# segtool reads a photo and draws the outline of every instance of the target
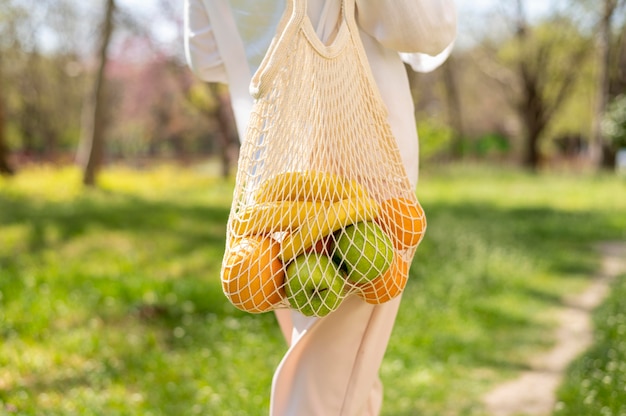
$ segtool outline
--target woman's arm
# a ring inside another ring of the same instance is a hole
[[[358,24],[363,30],[387,48],[400,52],[418,52],[433,56],[438,55],[453,43],[456,36],[456,8],[453,0],[356,0]]]
[[[208,82],[227,82],[226,72],[222,58],[218,49],[217,45],[207,12],[201,0],[185,0],[184,7],[184,34],[185,54],[187,62],[193,72],[201,79]]]

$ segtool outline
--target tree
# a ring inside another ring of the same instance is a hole
[[[100,42],[97,65],[97,71],[94,83],[93,89],[89,94],[84,105],[81,141],[77,157],[78,161],[83,167],[83,183],[88,186],[94,186],[97,173],[102,166],[104,151],[104,137],[106,110],[105,106],[106,80],[106,71],[109,44],[114,27],[113,18],[115,7],[115,0],[107,0],[105,12],[100,35]]]
[[[5,137],[5,126],[4,107],[2,101],[2,97],[0,97],[0,175],[11,175],[15,172],[9,163],[8,158],[9,155]]]
[[[602,120],[605,115],[610,96],[611,55],[612,23],[615,12],[626,3],[624,0],[603,0],[603,6],[597,26],[597,51],[598,69],[596,103],[594,115],[594,119],[592,137],[590,144],[590,156],[593,163],[597,166],[612,167],[614,162],[613,147],[604,139],[602,127]]]
[[[626,95],[620,95],[607,106],[607,110],[602,121],[601,126],[603,135],[608,139],[607,147],[613,149],[613,153],[615,153],[617,149],[626,148]]]
[[[610,76],[609,88],[611,97],[615,97],[626,91],[626,21],[623,21],[618,35],[614,41],[613,47],[614,59]],[[622,5],[626,5],[625,1]]]
[[[485,74],[492,74],[506,92],[520,122],[523,141],[523,165],[532,170],[536,170],[540,165],[542,158],[540,146],[541,140],[557,114],[575,90],[575,85],[581,72],[580,67],[592,49],[589,40],[571,18],[561,13],[554,12],[548,18],[531,25],[526,17],[523,0],[516,0],[513,11],[509,16],[509,24],[515,29],[511,37],[497,45],[496,60],[488,62]]]
[[[216,123],[213,136],[217,143],[220,154],[221,166],[221,174],[223,178],[227,178],[231,174],[232,168],[236,163],[239,150],[239,140],[237,132],[229,94],[227,88],[222,84],[207,83],[202,81],[198,81],[189,86],[186,91],[186,97],[195,110],[206,120],[210,120]]]
[[[229,94],[216,84],[211,84],[211,90],[218,103],[215,109],[214,116],[218,124],[218,132],[217,136],[220,144],[220,149],[222,165],[222,177],[227,178],[230,174],[232,167],[236,162],[239,149],[239,144]]]
[[[50,160],[57,157],[62,149],[75,148],[78,136],[81,101],[84,95],[80,59],[85,37],[83,36],[86,19],[79,19],[79,7],[71,0],[0,0],[0,93],[2,97],[6,137],[4,142],[9,141],[8,151],[31,158]]]
[[[0,16],[0,175],[11,175],[15,172],[9,161],[9,150],[6,137],[6,109],[4,102],[7,96],[7,91],[4,80],[4,71],[3,64],[7,58],[5,43],[10,34],[14,33],[13,22],[12,9],[8,9],[11,4],[5,0],[1,0],[0,5],[3,9],[3,13]]]
[[[456,60],[454,56],[450,56],[442,68],[445,88],[447,105],[450,125],[453,129],[452,147],[451,151],[452,155],[458,158],[462,156],[463,152],[463,140],[465,135],[464,130],[462,114],[462,108],[459,95],[457,78],[456,73]]]

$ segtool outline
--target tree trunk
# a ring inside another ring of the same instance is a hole
[[[612,19],[617,4],[617,0],[604,0],[603,5],[603,12],[599,24],[597,35],[598,75],[597,82],[597,95],[593,121],[592,136],[590,145],[589,154],[592,164],[598,168],[604,166],[611,158],[606,155],[606,150],[611,147],[606,144],[602,133],[601,122],[606,110],[609,92],[610,50],[610,46]]]
[[[218,102],[215,115],[218,123],[218,137],[220,150],[221,166],[221,174],[223,178],[228,178],[233,166],[236,162],[237,157],[238,143],[236,132],[234,128],[234,121],[231,106],[229,100],[228,95],[220,92],[216,84],[211,84],[211,91]]]
[[[465,135],[463,126],[461,104],[457,84],[456,75],[454,70],[455,66],[454,58],[450,56],[447,61],[442,67],[445,86],[449,120],[450,124],[454,130],[451,150],[453,157],[458,158],[463,157],[463,140]]]
[[[526,134],[525,141],[526,146],[523,163],[530,171],[537,171],[540,166],[541,160],[541,155],[539,151],[539,143],[543,128],[535,119],[526,126],[525,136]]]
[[[521,96],[518,103],[518,108],[523,124],[523,129],[525,133],[523,161],[523,165],[530,170],[537,170],[540,158],[538,148],[539,139],[541,132],[539,120],[539,116],[541,109],[541,100],[536,87],[536,78],[534,73],[529,67],[526,56],[522,55],[517,65],[517,69],[521,83]],[[526,45],[528,36],[528,27],[524,7],[523,0],[516,0],[515,7],[516,12],[515,21],[515,36],[520,45]]]
[[[521,95],[517,105],[519,114],[524,125],[525,138],[525,151],[523,157],[523,165],[531,171],[536,171],[540,167],[541,157],[539,146],[541,136],[549,122],[550,117],[558,107],[565,97],[564,93],[569,86],[565,81],[559,90],[557,97],[552,104],[546,101],[542,88],[545,83],[543,79],[546,75],[542,72],[541,65],[534,65],[529,62],[529,57],[523,54],[517,65],[517,71],[520,79],[521,89]],[[516,0],[516,31],[515,35],[521,48],[528,44],[530,33],[522,0]],[[549,54],[540,51],[537,54],[545,60]]]
[[[15,172],[8,161],[9,153],[8,149],[6,145],[5,128],[5,120],[4,109],[3,104],[0,98],[0,175],[11,175]]]
[[[525,60],[520,63],[520,70],[522,82],[522,98],[519,111],[522,113],[522,118],[526,135],[525,139],[526,149],[524,156],[523,163],[526,167],[533,171],[538,170],[541,159],[539,148],[539,142],[546,125],[546,113],[540,91],[537,88],[538,81],[528,66]]]
[[[113,29],[113,16],[115,5],[115,0],[107,0],[105,15],[102,27],[98,60],[98,67],[93,90],[87,98],[83,112],[83,120],[81,140],[77,156],[78,162],[83,166],[83,183],[88,186],[94,186],[97,174],[102,165],[104,149],[104,140],[105,118],[106,111],[105,104],[106,80],[107,51]]]

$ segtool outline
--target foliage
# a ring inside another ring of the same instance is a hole
[[[540,91],[548,102],[552,103],[558,99],[560,83],[570,79],[569,74],[573,71],[578,72],[582,61],[571,61],[577,56],[575,52],[579,50],[590,50],[591,39],[588,34],[582,32],[568,16],[562,15],[554,15],[532,26],[524,27],[528,33],[523,40],[513,37],[505,41],[498,53],[500,59],[505,65],[514,66],[522,62],[528,65],[531,76],[540,77],[539,83]]]
[[[59,154],[73,155],[77,148],[85,98],[95,70],[93,60],[97,22],[101,20],[101,7],[86,6],[71,0],[20,0],[0,0],[0,91],[6,112],[6,132],[8,144],[12,153],[42,160],[56,159]],[[157,42],[152,26],[133,15],[131,9],[120,8],[116,14],[116,27],[107,73],[108,89],[105,93],[107,113],[107,158],[189,157],[214,152],[210,137],[216,129],[209,117],[198,110],[186,97],[186,89],[194,82],[190,71],[181,61],[181,39],[172,40],[179,55],[171,52],[172,46]],[[156,21],[173,23],[174,17],[167,15],[174,2],[163,0]]]
[[[610,142],[614,148],[626,147],[626,95],[621,95],[614,99],[612,103],[610,104],[606,114],[602,122],[602,129],[603,133]]]
[[[495,133],[490,133],[492,134],[487,134],[478,139],[476,143],[476,152],[480,155],[484,156],[492,154],[504,154],[510,150],[510,144],[507,138],[501,134]]]
[[[119,168],[103,172],[99,189],[83,190],[77,170],[42,167],[23,171],[11,180],[0,180],[0,413],[62,415],[213,414],[266,415],[272,373],[286,348],[272,314],[250,315],[236,311],[222,296],[218,275],[233,184],[205,174],[212,166],[192,170],[169,166],[140,172]],[[422,173],[418,194],[429,220],[428,231],[410,271],[411,275],[381,374],[385,387],[384,415],[482,415],[479,397],[496,382],[522,371],[527,355],[551,344],[552,313],[564,294],[584,288],[598,262],[590,246],[596,240],[624,238],[626,199],[623,182],[614,177],[535,176],[509,171],[457,167]]]
[[[482,137],[498,131],[507,136],[514,152],[525,148],[519,143],[523,131],[530,123],[512,113],[519,112],[521,87],[520,76],[514,72],[521,62],[526,62],[530,75],[539,76],[537,97],[542,101],[546,126],[539,146],[542,152],[551,151],[550,140],[565,136],[587,138],[591,129],[592,107],[596,93],[591,28],[597,20],[600,2],[582,1],[587,8],[580,17],[580,0],[568,0],[540,18],[527,20],[527,42],[520,44],[511,28],[515,28],[516,16],[474,16],[472,34],[477,42],[467,43],[461,26],[454,62],[461,113],[457,127],[465,137]],[[93,73],[92,60],[99,7],[71,0],[0,0],[0,88],[7,115],[7,140],[13,153],[41,159],[54,158],[60,153],[73,154],[77,144],[85,89]],[[116,21],[117,29],[113,44],[108,100],[110,115],[107,155],[109,159],[143,160],[150,157],[194,157],[199,154],[212,154],[226,145],[220,142],[214,101],[205,85],[193,78],[183,59],[182,39],[172,37],[166,42],[158,33],[164,26],[171,35],[180,23],[179,1],[159,0],[157,7],[147,5],[140,10],[149,10],[149,18],[140,15],[139,8],[121,5]],[[442,70],[426,75],[415,87],[416,108],[432,116],[446,114],[448,101],[444,98]],[[439,156],[449,147],[452,133],[444,122],[428,122],[419,125],[422,138],[422,154],[427,158]],[[613,45],[612,91],[620,91],[623,57],[617,56],[617,35]],[[550,110],[564,84],[567,96],[556,110]],[[510,10],[516,2],[500,3],[498,10]],[[616,31],[623,30],[624,20],[615,18]],[[588,52],[580,59],[572,59],[580,49]],[[572,69],[578,80],[571,80]]]
[[[208,136],[214,127],[209,118],[196,108],[196,103],[190,100],[186,84],[190,84],[189,91],[195,91],[201,83],[192,83],[189,70],[165,56],[155,57],[152,61],[140,64],[116,61],[111,75],[112,113],[109,153],[117,159],[133,160],[154,157],[171,157],[180,158],[209,153],[213,150]]]
[[[609,299],[599,309],[594,312],[595,334],[595,340],[593,346],[569,368],[568,375],[565,382],[560,388],[558,396],[559,400],[556,406],[555,416],[602,415],[612,415],[616,416],[626,414],[626,344],[623,339],[626,332],[626,314],[623,307],[623,300],[626,296],[626,276],[622,276],[613,285]]]
[[[77,19],[67,1],[55,2],[54,7],[49,1],[39,2],[33,13],[31,1],[16,2],[0,0],[3,12],[0,18],[0,90],[6,113],[9,148],[31,154],[50,155],[75,145],[79,122],[82,97],[83,78],[78,70],[77,52],[67,45],[79,38],[74,23]],[[65,43],[59,43],[57,53],[50,55],[38,41],[43,31],[56,29],[56,40],[63,39]],[[61,20],[66,21],[65,25],[61,24]]]
[[[488,133],[474,139],[465,139],[462,143],[462,155],[485,160],[492,158],[497,158],[505,156],[512,150],[510,139],[502,134],[498,133]]]
[[[590,54],[576,64],[578,73],[576,82],[569,86],[572,90],[570,98],[564,101],[562,106],[555,114],[545,133],[545,137],[542,150],[548,153],[555,140],[561,137],[570,136],[581,136],[586,142],[590,139],[593,121],[593,107],[596,91],[596,69],[595,64],[592,59],[594,54]]]
[[[511,67],[511,72],[515,74],[511,97],[521,122],[525,150],[524,163],[531,168],[536,169],[541,159],[541,142],[556,117],[562,110],[567,100],[571,98],[581,74],[581,63],[589,59],[591,48],[591,38],[580,29],[570,17],[563,15],[556,15],[545,21],[532,27],[524,20],[523,13],[518,12],[515,36],[500,51],[501,61]]]
[[[444,124],[430,117],[425,117],[418,122],[417,127],[419,136],[420,150],[420,158],[428,160],[449,152],[453,137],[453,132],[451,128]]]
[[[14,105],[10,110],[14,114],[15,126],[19,134],[20,141],[17,147],[31,153],[49,155],[62,151],[73,151],[76,144],[80,121],[83,98],[83,82],[84,78],[79,75],[67,73],[64,68],[68,65],[72,65],[76,58],[70,55],[49,58],[45,56],[32,56],[28,58],[20,78],[18,90],[11,93],[20,95],[11,97]],[[59,106],[60,102],[65,102],[66,106]]]

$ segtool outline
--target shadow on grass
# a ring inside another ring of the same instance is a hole
[[[190,247],[198,244],[223,245],[226,224],[229,208],[204,205],[181,204],[177,201],[148,200],[132,195],[99,191],[96,198],[85,196],[71,202],[56,202],[39,201],[25,197],[8,197],[0,194],[0,227],[20,223],[29,224],[31,231],[27,250],[35,252],[48,247],[47,233],[52,227],[58,232],[57,240],[62,243],[82,235],[95,228],[111,231],[119,230],[135,234],[158,232],[174,233],[182,235]],[[184,230],[184,235],[178,228],[181,219],[191,222],[197,227]],[[182,251],[187,247],[181,246]]]
[[[193,391],[209,370],[220,375],[211,387],[226,400],[235,400],[236,390],[256,382],[251,391],[265,393],[272,369],[285,347],[271,313],[253,316],[233,309],[222,294],[217,273],[224,244],[228,207],[176,200],[153,200],[125,194],[101,192],[85,194],[70,202],[49,202],[21,196],[0,194],[0,229],[22,227],[25,240],[13,242],[14,248],[0,247],[0,273],[8,274],[8,279],[0,278],[0,289],[5,295],[1,301],[13,330],[11,337],[34,338],[46,348],[60,348],[54,342],[58,335],[42,336],[34,325],[28,330],[29,314],[47,314],[43,324],[55,327],[59,312],[73,315],[73,311],[34,309],[20,315],[20,305],[46,285],[61,306],[86,305],[86,316],[70,322],[69,329],[87,331],[91,321],[101,319],[105,331],[115,332],[122,340],[98,343],[90,353],[104,361],[101,378],[95,381],[83,375],[64,378],[63,372],[53,368],[49,379],[33,384],[34,393],[82,384],[94,386],[131,380],[157,410],[174,402],[190,403]],[[426,237],[416,256],[395,331],[403,336],[392,339],[388,356],[417,367],[454,361],[473,368],[484,367],[517,370],[525,368],[517,358],[519,349],[545,343],[545,327],[523,308],[540,308],[561,303],[558,285],[566,279],[586,279],[597,266],[591,248],[595,241],[622,237],[603,212],[565,211],[541,207],[509,209],[487,204],[424,204],[429,223]],[[103,266],[103,272],[85,263],[106,262],[111,258],[99,254],[83,259],[56,258],[52,267],[45,269],[52,258],[71,244],[82,244],[109,233],[121,233],[131,239],[130,251],[149,247],[146,258],[114,257],[123,264],[112,272]],[[137,333],[156,341],[135,346],[123,336]],[[199,261],[189,254],[199,250],[215,258]],[[185,354],[190,358],[180,362],[189,375],[170,363]],[[162,386],[176,382],[181,390],[168,393]],[[25,270],[39,282],[26,283]],[[152,382],[143,376],[161,371]],[[4,391],[5,396],[17,397],[18,392]],[[168,244],[154,244],[160,239],[167,239]],[[536,275],[549,275],[543,283]],[[101,337],[97,329],[90,336]],[[119,363],[107,368],[108,362]]]
[[[4,274],[0,286],[7,294],[3,302],[20,302],[19,295],[27,292],[26,271],[38,280],[37,284],[48,286],[44,281],[50,278],[51,270],[67,267],[64,286],[58,296],[65,298],[79,293],[85,302],[91,302],[93,310],[101,312],[106,317],[105,303],[114,298],[126,306],[116,313],[130,313],[143,308],[164,311],[152,315],[150,319],[176,325],[175,320],[180,318],[182,306],[192,304],[195,313],[239,313],[228,310],[227,303],[219,288],[219,265],[225,242],[225,231],[229,208],[174,200],[150,200],[131,195],[99,191],[86,193],[69,202],[50,202],[22,196],[0,194],[0,230],[18,226],[24,230],[19,239],[10,246],[0,247],[0,274]],[[96,250],[78,249],[79,255],[85,255],[83,269],[81,259],[64,257],[63,249],[71,245],[95,244]],[[180,278],[166,277],[173,274],[159,270],[177,262],[183,264]],[[106,240],[111,233],[118,233],[131,242],[124,248],[115,247],[116,240]],[[184,263],[190,254],[200,252],[204,258],[191,265]],[[161,300],[145,302],[141,294],[155,291]],[[177,301],[167,303],[163,299],[168,294],[175,297]],[[107,266],[107,262],[120,262],[121,266]],[[115,273],[106,271],[115,267]],[[54,263],[54,268],[45,263]]]
[[[626,413],[626,383],[624,362],[626,362],[626,345],[623,340],[626,332],[626,316],[623,305],[623,300],[626,296],[626,275],[622,275],[613,282],[608,299],[598,308],[593,312],[594,330],[594,342],[586,352],[580,356],[569,366],[565,380],[558,389],[558,405],[554,413],[555,416],[598,415],[605,414],[617,415]]]
[[[598,265],[592,246],[596,241],[619,238],[621,231],[611,226],[611,215],[598,210],[593,212],[565,211],[542,207],[530,208],[506,208],[485,204],[457,204],[437,203],[424,206],[428,220],[426,237],[418,249],[402,304],[399,318],[400,326],[412,327],[413,335],[406,335],[402,338],[428,359],[444,363],[452,360],[472,366],[516,370],[525,370],[524,352],[551,344],[550,317],[545,311],[564,304],[562,287],[591,279]]]
[[[131,195],[99,191],[86,193],[69,202],[55,202],[18,195],[0,194],[0,343],[7,347],[29,345],[22,356],[24,363],[9,366],[7,370],[17,381],[23,372],[26,379],[0,387],[0,414],[5,403],[12,405],[19,414],[57,413],[54,408],[37,410],[37,397],[65,397],[70,390],[76,395],[111,394],[111,404],[92,404],[91,412],[105,414],[107,408],[126,401],[129,409],[138,406],[128,402],[129,395],[140,393],[143,401],[141,413],[184,414],[191,404],[202,405],[203,414],[221,414],[208,399],[198,399],[199,390],[212,391],[216,397],[227,399],[230,389],[250,388],[257,402],[237,406],[262,408],[256,395],[270,384],[271,370],[257,376],[260,367],[275,365],[284,346],[273,313],[251,316],[233,308],[221,292],[219,273],[229,207],[182,199],[149,199]],[[42,361],[51,353],[56,358],[44,373],[27,365],[33,353]],[[0,364],[9,360],[0,347]]]
[[[547,272],[580,276],[590,273],[596,266],[592,258],[583,254],[589,250],[593,241],[616,237],[601,214],[589,212],[568,212],[545,208],[504,209],[493,205],[473,204],[433,204],[425,207],[429,222],[427,236],[416,257],[417,270],[421,270],[419,263],[426,263],[425,272],[435,273],[451,260],[470,263],[479,255],[487,258],[482,270],[472,270],[471,287],[462,288],[460,296],[473,296],[488,295],[514,289],[543,302],[560,303],[561,299],[555,293],[521,281],[507,282],[498,273],[498,265],[489,264],[490,250],[507,250],[517,253],[513,260],[533,259],[544,264]],[[28,237],[24,250],[30,257],[36,257],[45,250],[54,249],[87,234],[100,232],[120,231],[147,241],[166,235],[175,236],[176,244],[154,255],[176,259],[201,247],[213,253],[222,253],[225,237],[225,226],[228,215],[228,207],[186,203],[174,200],[149,200],[131,195],[100,191],[82,196],[71,202],[48,202],[20,196],[0,194],[0,228],[20,224],[29,228]],[[441,278],[444,294],[453,293],[462,276],[446,276]],[[0,264],[7,269],[17,260],[12,253],[0,252]],[[201,285],[178,286],[179,290],[184,287],[185,297],[198,302],[193,292]],[[214,306],[217,299],[224,298],[214,284],[211,288],[219,292],[201,295],[210,298]],[[423,273],[418,271],[409,284],[424,279]],[[514,324],[501,319],[503,326]],[[483,252],[476,252],[478,246],[484,247]],[[477,311],[477,315],[488,316],[485,312]],[[142,308],[142,302],[136,302],[135,307]],[[210,308],[215,314],[220,308]]]
[[[481,255],[487,259],[494,257],[503,251],[513,254],[512,259],[524,262],[531,261],[542,265],[546,273],[563,275],[586,276],[594,272],[598,265],[592,245],[598,241],[623,238],[622,232],[611,224],[611,215],[598,210],[593,212],[565,211],[542,207],[508,209],[486,204],[435,204],[425,207],[428,220],[428,227],[424,244],[418,248],[417,260],[433,257],[445,264],[446,259],[467,260],[472,256]],[[557,301],[557,297],[550,293],[543,292],[537,287],[519,287],[529,293],[548,300]],[[483,284],[488,284],[495,279],[489,279],[490,270],[485,269]]]

